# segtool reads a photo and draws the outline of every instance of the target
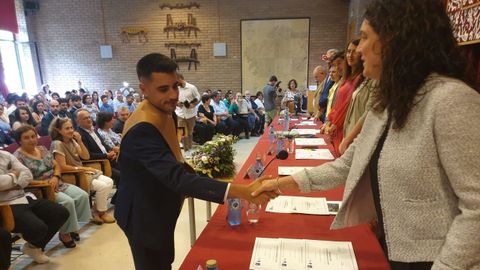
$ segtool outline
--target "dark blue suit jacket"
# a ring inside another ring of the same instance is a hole
[[[174,251],[174,230],[184,197],[186,195],[223,204],[227,183],[216,181],[207,177],[203,177],[196,174],[188,173],[184,165],[178,162],[159,131],[152,125],[148,123],[139,123],[130,129],[122,139],[120,157],[121,179],[117,193],[117,198],[115,212],[117,223],[129,237],[149,248]]]
[[[81,128],[78,128],[77,130],[81,136],[83,142],[85,146],[89,152],[91,161],[92,160],[101,159],[108,159],[107,154],[104,154],[93,138],[92,138],[88,132]],[[96,130],[95,132],[100,139],[102,143],[102,144],[106,149],[108,153],[111,149],[106,144],[102,138],[98,133]]]

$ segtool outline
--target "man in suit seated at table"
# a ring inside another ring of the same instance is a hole
[[[77,129],[80,134],[85,145],[90,154],[90,159],[94,160],[101,159],[109,159],[112,170],[112,178],[117,186],[120,179],[120,171],[118,167],[116,160],[118,152],[111,148],[104,142],[102,138],[93,127],[93,122],[89,112],[85,109],[80,109],[76,111]]]
[[[257,181],[249,185],[230,184],[195,174],[185,165],[176,134],[176,121],[174,112],[179,98],[178,79],[176,72],[177,64],[166,56],[154,53],[143,57],[137,64],[137,72],[140,82],[140,88],[146,98],[133,113],[125,124],[121,147],[120,158],[122,178],[119,185],[115,215],[118,224],[126,234],[132,251],[136,269],[170,270],[174,257],[174,231],[177,219],[180,213],[185,195],[218,203],[224,203],[227,198],[242,198],[252,201],[251,191],[262,182]],[[260,204],[265,203],[276,194],[266,193],[253,202]]]

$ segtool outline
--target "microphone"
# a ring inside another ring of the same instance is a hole
[[[282,150],[278,152],[275,157],[271,159],[260,173],[258,177],[262,176],[266,169],[273,161],[277,159],[282,160],[284,160],[288,158],[289,154],[286,150]]]
[[[277,159],[282,160],[284,160],[288,158],[289,154],[286,150],[282,150],[274,156],[267,164],[259,174],[258,177],[262,176],[262,175],[266,169],[273,161]],[[244,179],[249,177],[248,174],[248,169],[247,172],[245,176],[244,175]]]

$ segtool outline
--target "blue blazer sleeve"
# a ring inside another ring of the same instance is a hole
[[[159,181],[165,186],[173,191],[200,199],[219,203],[223,203],[225,193],[228,184],[206,177],[201,176],[197,174],[188,173],[182,164],[178,162],[160,133],[153,125],[146,123],[140,123],[133,127],[122,140],[121,151],[121,163],[125,160],[134,160],[142,164],[142,166],[153,177],[152,181]],[[122,171],[122,181],[130,181],[129,179],[125,179]],[[132,182],[136,179],[131,179]]]

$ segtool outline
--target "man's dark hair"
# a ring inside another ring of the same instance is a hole
[[[18,102],[22,101],[26,103],[26,100],[24,98],[17,96],[14,102],[14,103],[16,106]]]
[[[82,88],[80,88],[79,91],[79,93],[86,93],[86,90]]]
[[[18,95],[13,93],[9,93],[7,96],[6,100],[8,104],[14,104],[16,100],[19,96]]]
[[[72,95],[71,94],[70,99],[72,102],[81,101],[81,97],[77,95]]]
[[[131,93],[127,95],[126,98],[132,97],[133,99],[133,93],[132,95]]]
[[[215,91],[211,94],[211,98],[214,98],[220,95],[220,93],[218,89],[217,91]]]
[[[211,95],[207,94],[203,94],[205,95],[202,95],[201,100],[202,103],[204,103],[208,100],[211,99]]]
[[[98,128],[102,129],[105,127],[106,123],[110,122],[113,118],[113,114],[108,112],[100,112],[98,113],[97,114],[96,123]]]
[[[64,98],[59,98],[58,100],[59,104],[66,103],[68,104],[69,103],[68,99]]]
[[[276,76],[274,75],[272,75],[269,80],[269,82],[273,82],[273,81],[277,82],[278,80]]]
[[[152,73],[154,72],[171,73],[176,71],[178,66],[175,62],[166,56],[158,53],[153,53],[145,56],[140,59],[137,64],[136,69],[139,80],[143,79],[141,78],[149,79]]]
[[[51,95],[52,99],[53,97],[54,96],[58,96],[56,97],[60,98],[60,96],[57,92],[53,92]]]
[[[101,95],[101,96],[100,100],[103,101],[103,99],[106,99],[104,98],[108,99],[108,96],[106,95]]]

